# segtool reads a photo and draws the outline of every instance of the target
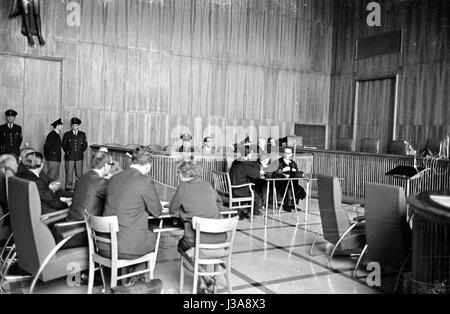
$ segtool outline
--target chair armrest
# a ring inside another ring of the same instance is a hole
[[[67,216],[69,209],[62,209],[64,210],[60,210],[45,214],[41,215],[41,220],[47,219],[50,218],[61,215],[63,215]]]
[[[63,222],[54,224],[55,227],[67,227],[77,225],[84,225],[85,223],[85,221],[72,221],[70,222]]]
[[[364,216],[356,216],[358,217],[354,217],[353,220],[353,221],[358,222],[356,223],[362,222],[366,220],[366,217]]]
[[[69,209],[63,209],[50,213],[41,215],[41,221],[47,225],[67,218],[67,214],[69,213]]]
[[[250,189],[252,185],[253,186],[256,184],[252,183],[246,183],[248,184],[236,185],[231,185],[231,189],[236,188],[249,187]]]
[[[230,215],[238,214],[238,211],[236,210],[223,210],[225,211],[220,211],[219,213],[224,216],[225,215],[227,215],[232,216]]]
[[[65,239],[69,237],[76,236],[74,235],[80,234],[86,232],[86,227],[84,226],[82,227],[80,227],[72,229],[66,231],[61,233],[61,236]]]
[[[9,217],[9,213],[10,212],[6,213],[0,217],[0,221],[1,221],[7,217],[8,215]]]

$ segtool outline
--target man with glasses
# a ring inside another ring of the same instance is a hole
[[[293,149],[287,146],[284,150],[283,156],[279,160],[278,170],[275,177],[286,178],[296,178],[302,177],[303,173],[299,171],[298,167],[296,163],[292,158],[293,154]],[[294,187],[295,197],[296,201],[304,199],[306,196],[306,192],[299,184],[297,179],[292,181]],[[293,198],[291,194],[291,189],[288,192],[288,205],[283,207],[284,210],[290,212],[294,206],[297,206],[293,202]],[[277,184],[277,189],[280,193],[284,193],[288,184],[288,181],[278,181]]]
[[[71,221],[77,221],[84,220],[85,209],[87,209],[90,215],[97,216],[101,216],[103,213],[105,203],[108,180],[106,178],[109,174],[111,167],[113,164],[111,156],[107,153],[102,151],[98,151],[93,156],[91,161],[92,169],[84,174],[76,183],[72,205],[67,218]]]
[[[112,162],[110,155],[106,152],[98,151],[93,156],[91,161],[92,169],[84,174],[76,183],[74,194],[67,218],[67,221],[84,221],[84,215],[86,209],[90,215],[99,216],[103,215],[106,196],[106,192],[108,181],[104,178],[109,173]],[[82,233],[75,236],[64,245],[64,248],[87,246],[88,243],[86,233]],[[72,229],[80,227],[80,225],[73,225],[64,227],[54,226],[51,231],[58,242],[63,239],[62,234]]]
[[[214,142],[212,138],[208,136],[204,138],[203,155],[206,155],[215,154],[215,151]]]

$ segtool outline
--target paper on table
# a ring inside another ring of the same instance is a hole
[[[443,206],[450,207],[450,196],[434,195],[430,195],[431,200],[432,200],[437,203]]]

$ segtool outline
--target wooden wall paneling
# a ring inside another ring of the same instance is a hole
[[[95,108],[99,110],[104,109],[104,100],[101,99],[102,91],[102,82],[98,79],[102,77],[103,59],[103,46],[96,45],[92,45],[81,43],[79,46],[78,71],[79,105],[79,109],[86,109]]]
[[[79,41],[80,35],[80,26],[71,26],[67,23],[68,19],[70,23],[75,21],[73,18],[74,9],[73,5],[68,7],[69,3],[73,3],[78,4],[81,8],[81,0],[73,0],[71,1],[67,0],[62,1],[55,1],[54,5],[55,7],[55,14],[53,27],[54,33],[54,41]],[[72,15],[68,18],[68,13]]]
[[[125,100],[127,93],[125,89],[126,75],[128,58],[128,54],[127,50],[119,48],[120,49],[104,46],[103,51],[102,79],[101,98],[104,102],[104,106],[105,110],[122,112],[126,111]]]
[[[181,58],[172,56],[170,58],[170,66],[168,70],[170,74],[169,81],[169,105],[170,109],[169,113],[173,115],[180,114],[184,108],[180,108],[181,104],[180,94],[180,90],[181,86],[179,85],[180,81],[181,74],[182,68]]]
[[[10,31],[10,27],[12,23],[13,22],[9,19],[10,7],[9,5],[0,5],[0,50],[7,50],[10,39],[9,37]],[[10,0],[6,2],[9,4]]]
[[[226,115],[226,109],[225,104],[226,94],[228,90],[226,88],[226,79],[227,72],[226,70],[227,66],[225,63],[218,61],[212,61],[207,63],[210,68],[210,83],[208,87],[210,91],[210,96],[209,101],[207,105],[207,116],[218,116],[222,117]]]
[[[187,57],[182,57],[180,62],[181,66],[180,86],[181,108],[181,114],[186,115],[192,115],[192,104],[194,101],[198,101],[198,99],[194,98],[192,84],[193,80],[197,80],[199,78],[194,78],[192,74],[193,74],[193,66],[192,59]]]
[[[126,112],[132,112],[136,111],[141,112],[147,112],[150,107],[150,96],[152,81],[156,79],[151,77],[151,54],[145,51],[139,50],[129,50],[128,52],[125,84],[126,104]]]
[[[159,104],[159,112],[163,113],[167,113],[171,112],[170,105],[171,88],[170,83],[171,73],[170,69],[170,65],[171,59],[167,54],[159,54],[159,73],[157,77],[159,84],[158,100]]]
[[[17,111],[18,115],[15,120],[17,124],[23,125],[24,118],[23,114],[24,106],[23,100],[24,94],[24,68],[25,64],[23,58],[10,55],[5,55],[0,53],[0,104],[1,108],[0,113],[1,117],[0,124],[6,123],[6,118],[3,113],[9,109],[13,109]]]
[[[55,45],[55,50],[60,58],[62,58],[62,104],[64,108],[74,108],[78,107],[79,94],[78,65],[77,67],[78,53],[78,44],[70,42],[57,41],[53,44]]]
[[[277,77],[277,69],[270,67],[266,67],[263,69],[264,73],[264,82],[263,91],[264,95],[263,97],[264,101],[264,105],[261,114],[261,119],[265,119],[269,120],[274,118],[276,109],[275,105],[276,103],[276,96],[275,89]]]
[[[109,1],[105,3],[105,12],[103,13],[104,37],[103,44],[110,47],[119,47],[123,48],[127,47],[127,13],[127,1]]]
[[[82,1],[81,12],[81,18],[80,41],[86,43],[91,43],[102,44],[104,35],[104,27],[103,18],[104,8],[107,4],[102,0],[94,0],[90,1]]]
[[[161,54],[154,52],[148,53],[149,62],[148,77],[149,98],[149,102],[147,110],[150,112],[161,112],[160,82],[161,68]]]
[[[49,130],[49,124],[61,116],[61,90],[60,77],[61,63],[58,62],[27,58],[24,67],[24,87],[23,95],[24,99],[23,118],[24,118],[22,126],[24,139],[23,143],[28,142],[30,147],[33,147],[41,151],[42,150],[45,138]]]

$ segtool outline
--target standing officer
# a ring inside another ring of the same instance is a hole
[[[22,134],[22,129],[20,125],[14,124],[15,117],[17,116],[17,111],[10,109],[5,112],[7,123],[0,126],[0,154],[15,154],[17,158],[20,156],[20,147],[23,139]]]
[[[87,146],[86,134],[78,129],[80,124],[81,124],[81,120],[75,117],[71,119],[71,131],[66,132],[63,137],[62,143],[62,147],[65,153],[65,161],[66,183],[66,190],[74,190],[73,176],[74,168],[75,170],[76,181],[83,175],[83,156]]]
[[[45,142],[44,147],[44,155],[47,162],[47,174],[49,178],[53,181],[58,179],[60,175],[61,153],[62,144],[61,139],[59,134],[62,132],[63,126],[63,122],[59,118],[50,125],[54,128],[48,135]]]

